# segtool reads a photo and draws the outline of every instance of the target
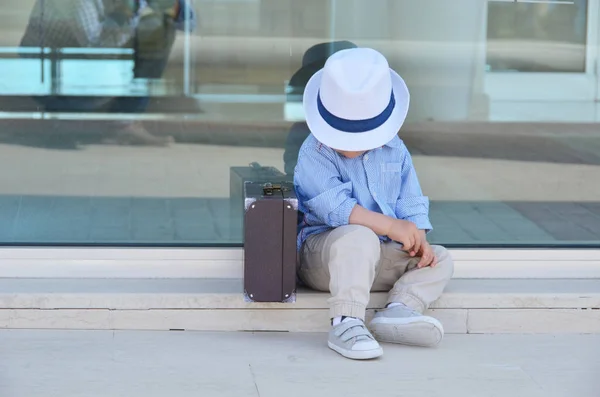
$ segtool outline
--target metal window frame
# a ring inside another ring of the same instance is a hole
[[[600,84],[598,62],[600,55],[598,48],[600,41],[600,0],[588,0],[586,46],[586,64],[584,73],[520,73],[486,72],[484,79],[484,91],[492,101],[597,101],[600,97]],[[564,4],[574,4],[574,1],[550,0],[488,0],[488,3],[493,2]],[[563,88],[569,86],[569,91]]]

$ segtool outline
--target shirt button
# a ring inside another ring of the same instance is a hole
[[[364,160],[367,161],[368,161],[369,157],[369,156],[367,153],[364,157]]]
[[[377,194],[376,193],[372,193],[373,198],[376,198],[377,196]]]

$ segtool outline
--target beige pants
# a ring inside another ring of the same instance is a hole
[[[300,254],[299,276],[306,285],[319,291],[330,291],[332,296],[329,300],[330,308],[330,317],[349,316],[364,319],[371,291],[389,291],[388,303],[395,302],[403,303],[422,313],[434,301],[439,298],[453,273],[453,262],[447,250],[440,246],[432,246],[439,262],[436,267],[416,268],[420,258],[411,257],[401,249],[401,245],[394,242],[381,243],[377,235],[371,230],[365,227],[356,225],[348,225],[320,234],[310,236],[304,244]]]

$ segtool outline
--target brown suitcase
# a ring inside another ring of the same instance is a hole
[[[270,183],[245,182],[244,187],[244,206],[245,210],[244,223],[244,289],[246,302],[295,302],[296,290],[296,252],[298,204],[293,185],[291,182]]]
[[[276,168],[269,166],[262,166],[255,162],[245,167],[239,166],[230,168],[230,204],[229,227],[229,235],[231,241],[242,241],[243,237],[244,191],[245,182],[268,183],[266,182],[278,183],[282,181],[287,181],[291,182],[291,178],[288,177]]]

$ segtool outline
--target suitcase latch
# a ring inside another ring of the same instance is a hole
[[[281,185],[282,184],[265,183],[263,186],[263,194],[266,196],[272,196],[274,193],[285,192],[289,191],[290,189]]]

